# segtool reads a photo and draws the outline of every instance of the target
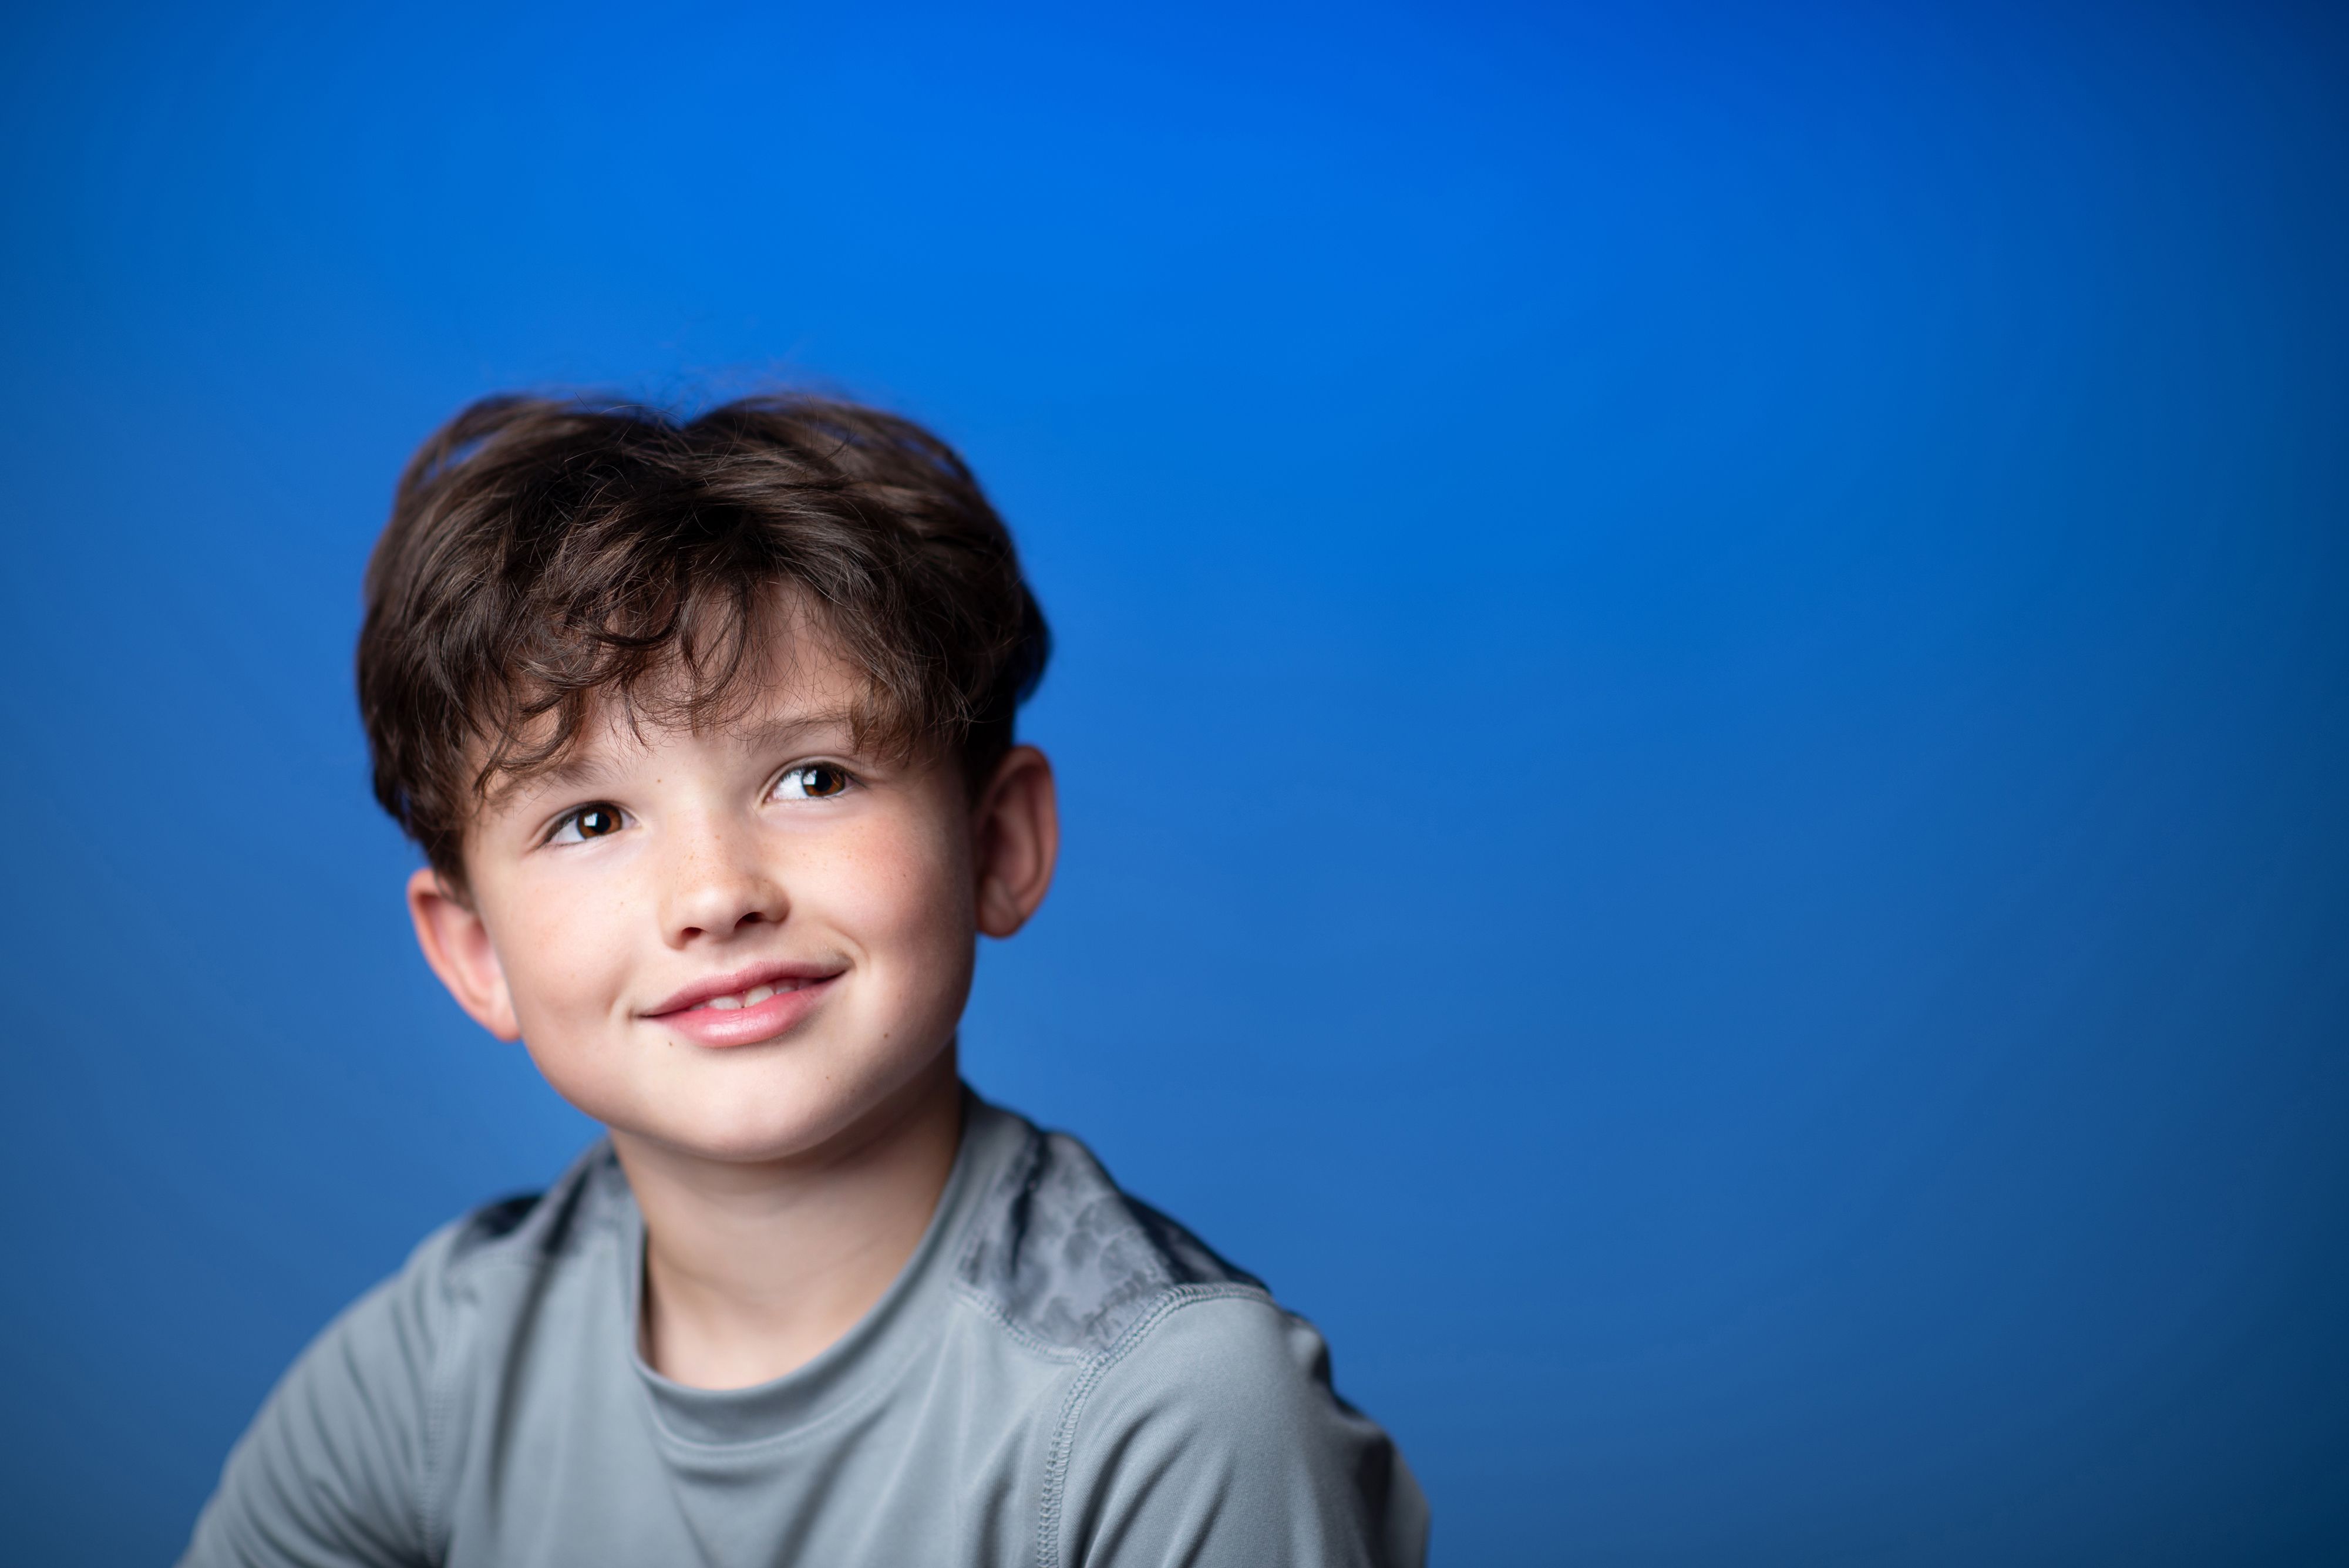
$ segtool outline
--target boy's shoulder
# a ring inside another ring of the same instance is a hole
[[[585,1273],[591,1256],[612,1245],[626,1247],[634,1216],[633,1196],[609,1141],[599,1138],[578,1155],[557,1180],[542,1191],[516,1193],[490,1202],[439,1227],[415,1247],[401,1269],[369,1294],[400,1299],[413,1312],[448,1333],[485,1311],[496,1316],[522,1303],[543,1299],[549,1278]]]
[[[1014,1334],[1048,1354],[1079,1356],[1104,1353],[1157,1313],[1181,1302],[1229,1294],[1269,1299],[1261,1282],[1220,1257],[1176,1221],[1123,1191],[1084,1145],[1065,1133],[1040,1131],[1024,1118],[972,1099],[967,1132],[979,1161],[993,1172],[968,1225],[953,1266],[955,1289]]]
[[[1062,1363],[1066,1376],[1041,1501],[1045,1562],[1121,1559],[1120,1540],[1154,1560],[1413,1564],[1424,1561],[1427,1502],[1388,1435],[1334,1393],[1327,1345],[1311,1324],[1280,1308],[1262,1282],[1223,1259],[1176,1221],[1122,1190],[1082,1143],[998,1111],[1000,1125],[974,1135],[1003,1141],[995,1178],[957,1254],[953,1288],[1032,1351]]]
[[[632,1214],[633,1196],[609,1139],[600,1137],[579,1154],[555,1182],[543,1191],[516,1193],[490,1202],[441,1227],[417,1250],[409,1266],[441,1272],[452,1282],[462,1282],[500,1269],[517,1266],[543,1268],[575,1256],[595,1241],[626,1239]]]

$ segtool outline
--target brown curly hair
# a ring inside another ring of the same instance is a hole
[[[938,438],[905,419],[843,400],[784,393],[735,400],[686,421],[633,404],[507,395],[474,402],[426,441],[408,466],[367,573],[357,680],[378,798],[455,891],[463,892],[463,832],[495,783],[559,761],[577,742],[599,701],[616,701],[632,721],[697,726],[724,722],[754,698],[775,591],[787,589],[868,684],[855,720],[861,742],[956,757],[975,789],[1011,744],[1014,712],[1041,678],[1050,638],[1007,530],[964,462]]]

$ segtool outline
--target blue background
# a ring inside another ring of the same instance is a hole
[[[12,1562],[154,1563],[174,1552],[232,1441],[289,1356],[436,1222],[554,1173],[592,1129],[440,996],[413,952],[398,892],[411,855],[370,805],[347,678],[360,568],[407,451],[464,400],[509,385],[607,386],[687,404],[778,379],[847,389],[928,420],[968,453],[1016,526],[1061,647],[1028,729],[1060,762],[1070,831],[1062,881],[1031,932],[987,953],[965,1038],[982,1090],[1087,1137],[1128,1186],[1182,1216],[1330,1333],[1341,1387],[1394,1430],[1433,1498],[1444,1564],[2300,1563],[2349,1560],[2349,32],[2319,13],[2252,6],[1288,7],[1126,9],[14,7],[1,47],[1,806],[6,814],[0,1526]]]

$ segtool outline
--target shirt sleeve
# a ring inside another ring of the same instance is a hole
[[[219,1487],[201,1515],[181,1568],[404,1568],[434,1562],[425,1515],[430,1386],[436,1338],[427,1244],[407,1269],[353,1304],[306,1349],[281,1380],[228,1459]]]
[[[1178,1301],[1102,1367],[1075,1417],[1056,1519],[1049,1517],[1044,1563],[1073,1568],[1120,1568],[1182,1564],[1189,1568],[1422,1568],[1429,1512],[1418,1486],[1386,1433],[1334,1395],[1325,1345],[1311,1326],[1253,1293]]]

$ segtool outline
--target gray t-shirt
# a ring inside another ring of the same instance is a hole
[[[636,1352],[643,1222],[609,1145],[597,1144],[545,1196],[492,1206],[428,1239],[400,1272],[351,1306],[297,1359],[233,1453],[183,1561],[187,1564],[776,1565],[1376,1564],[1412,1568],[1423,1562],[1429,1514],[1422,1493],[1386,1434],[1335,1396],[1319,1335],[1178,1226],[1121,1192],[1081,1145],[967,1096],[963,1145],[934,1219],[898,1280],[849,1334],[800,1370],[756,1388],[709,1392],[664,1379]]]

